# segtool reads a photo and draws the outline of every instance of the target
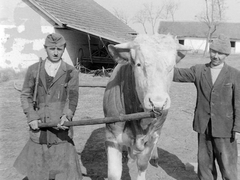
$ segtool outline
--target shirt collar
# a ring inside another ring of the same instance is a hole
[[[221,65],[211,67],[211,69],[222,69],[224,65],[224,63],[220,64]]]
[[[61,62],[62,60],[59,61],[54,63],[52,62],[47,58],[46,57],[45,68],[46,72],[47,70],[48,75],[53,77],[57,74],[56,73],[58,70],[61,64]]]

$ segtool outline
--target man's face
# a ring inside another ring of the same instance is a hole
[[[63,46],[59,46],[51,47],[47,46],[45,47],[47,55],[48,55],[48,59],[52,62],[58,62],[61,58],[63,54],[65,49],[65,45],[61,45]]]
[[[210,49],[210,53],[211,65],[212,67],[217,66],[221,64],[225,61],[225,58],[229,55],[213,50],[214,49]]]

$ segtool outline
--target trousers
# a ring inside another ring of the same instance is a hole
[[[217,178],[217,174],[216,163],[217,161],[222,177],[223,180],[238,180],[237,163],[238,156],[237,143],[237,139],[227,138],[212,137],[211,135],[207,134],[198,134],[198,176],[200,180],[216,180]]]

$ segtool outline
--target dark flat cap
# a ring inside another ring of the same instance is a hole
[[[220,52],[226,54],[230,54],[231,52],[231,46],[230,41],[228,37],[222,34],[220,34],[218,38],[214,40],[213,41],[210,45],[210,49],[212,49],[218,52]]]
[[[50,47],[55,46],[53,47],[57,46],[61,46],[65,44],[66,44],[66,42],[63,36],[57,33],[54,33],[50,34],[46,37],[44,46]]]

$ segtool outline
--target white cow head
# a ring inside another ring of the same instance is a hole
[[[156,34],[151,36],[147,35],[139,35],[131,42],[120,44],[114,45],[109,45],[109,50],[114,60],[120,63],[124,61],[128,61],[132,64],[134,72],[136,84],[136,90],[138,94],[139,99],[144,109],[148,111],[149,110],[165,110],[169,108],[171,101],[169,95],[169,91],[170,85],[172,81],[173,75],[173,69],[177,60],[181,59],[177,55],[177,49],[178,51],[180,46],[182,51],[183,49],[171,35],[164,35]]]

